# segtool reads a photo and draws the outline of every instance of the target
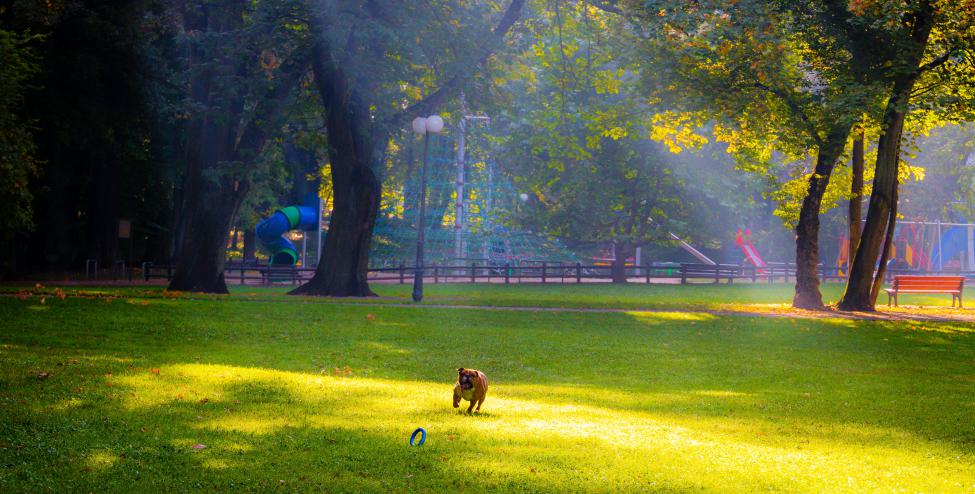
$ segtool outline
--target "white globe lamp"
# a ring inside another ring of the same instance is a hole
[[[416,134],[421,135],[425,134],[427,129],[427,119],[422,117],[416,117],[412,122],[412,129]],[[442,120],[441,123],[442,126]]]
[[[438,134],[443,130],[444,124],[443,120],[440,116],[436,115],[432,115],[428,117],[427,116],[425,124],[426,126],[426,131],[431,133]]]

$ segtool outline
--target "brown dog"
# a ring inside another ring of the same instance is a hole
[[[476,403],[477,407],[475,411],[479,411],[488,390],[488,381],[484,373],[473,369],[466,369],[462,367],[458,369],[458,381],[455,383],[453,401],[453,407],[458,408],[462,398],[471,403],[466,412],[470,414]]]

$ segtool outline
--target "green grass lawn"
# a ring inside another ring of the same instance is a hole
[[[724,316],[693,312],[621,313],[541,312],[345,305],[284,297],[267,290],[210,300],[168,299],[147,292],[146,297],[108,300],[0,297],[0,492],[84,491],[113,492],[283,490],[342,492],[970,492],[975,490],[975,329],[967,323],[880,322]],[[745,287],[615,287],[605,292],[586,287],[440,287],[430,289],[429,302],[487,301],[496,305],[705,308],[726,300],[782,302],[783,291],[765,286]],[[467,416],[450,407],[451,390],[458,366],[476,367],[487,373],[492,384],[481,415]],[[416,426],[430,433],[425,446],[409,447],[407,439]],[[378,287],[381,296],[404,297],[404,287]]]
[[[599,284],[566,284],[562,285],[518,284],[505,285],[501,284],[429,283],[425,285],[423,304],[431,305],[517,307],[623,309],[669,310],[749,310],[749,306],[790,305],[794,291],[793,284],[776,283],[772,284],[761,283],[672,285],[631,283],[627,285]],[[411,295],[412,285],[386,284],[373,283],[372,288],[380,297],[360,299],[310,299],[316,302],[328,302],[364,304],[412,304]],[[294,302],[294,297],[284,297],[294,286],[282,285],[271,287],[230,285],[231,298],[244,300],[283,301]],[[80,291],[107,295],[118,294],[123,296],[158,297],[162,295],[163,286],[71,286],[64,286],[69,293]],[[900,298],[901,305],[921,305],[932,308],[951,308],[951,296],[940,294],[903,294]],[[844,284],[831,283],[820,285],[825,303],[835,303],[843,292]],[[14,293],[24,287],[2,286],[0,293]],[[225,299],[229,297],[185,294],[189,297],[207,299]],[[886,307],[886,296],[882,293],[877,307]],[[974,314],[971,310],[966,309],[958,314]]]

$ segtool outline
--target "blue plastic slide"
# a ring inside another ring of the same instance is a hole
[[[943,232],[940,249],[943,260],[938,260],[938,246],[934,245],[934,250],[932,256],[933,260],[932,264],[935,266],[940,266],[955,257],[961,252],[967,252],[967,228],[954,226],[949,228]]]
[[[282,235],[291,230],[314,231],[318,230],[318,223],[319,215],[317,207],[301,206],[294,205],[279,209],[274,214],[258,223],[256,230],[257,238],[270,254],[269,264],[273,266],[293,266],[297,264],[299,257],[299,253],[295,245]],[[313,200],[317,202],[317,197]]]

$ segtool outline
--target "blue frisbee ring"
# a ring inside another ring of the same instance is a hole
[[[423,445],[426,439],[426,431],[422,428],[417,428],[412,434],[409,441],[411,446],[418,446]],[[420,433],[420,440],[417,442],[415,442],[416,436]]]

